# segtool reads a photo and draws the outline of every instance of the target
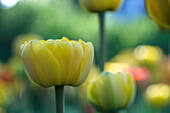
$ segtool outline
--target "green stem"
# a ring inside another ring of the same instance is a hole
[[[170,33],[169,31],[168,38],[168,56],[169,54],[168,59],[170,59]],[[170,77],[167,79],[169,79],[168,82],[170,82]],[[168,60],[169,65],[170,64],[170,60]],[[170,75],[169,74],[169,76],[170,76]]]
[[[55,90],[56,104],[56,113],[64,113],[64,86],[62,85],[60,86],[55,86]]]
[[[106,51],[105,36],[105,32],[104,27],[105,23],[104,20],[105,22],[104,16],[104,12],[99,12],[98,14],[99,18],[100,28],[100,51],[99,49],[100,53],[99,51],[100,55],[99,53],[100,59],[100,71],[103,71],[104,70],[104,66],[106,55]]]
[[[168,35],[168,54],[170,54],[170,32]]]

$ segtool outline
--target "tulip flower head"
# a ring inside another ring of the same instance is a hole
[[[168,0],[146,0],[146,8],[149,14],[154,21],[161,27],[165,29],[166,29],[170,30],[170,1]]]
[[[22,45],[21,46],[22,53],[21,54],[25,67],[26,72],[29,78],[34,82],[44,87],[47,87],[61,85],[67,85],[78,86],[82,84],[85,80],[90,70],[93,60],[94,53],[94,49],[92,43],[90,42],[85,43],[85,42],[81,40],[77,41],[73,41],[68,39],[64,37],[65,38],[54,40],[50,39],[46,41],[44,40],[34,40],[27,42],[26,42]]]
[[[136,88],[135,83],[131,75],[129,74],[125,74],[121,72],[114,74],[110,72],[103,72],[99,78],[91,84],[89,86],[87,92],[89,101],[91,102],[98,111],[107,112],[111,112],[116,111],[120,109],[122,109],[131,105],[134,99],[135,95]]]
[[[111,11],[115,11],[119,8],[122,3],[123,0],[80,0],[80,3],[83,7],[89,11],[94,12]]]
[[[169,104],[170,100],[170,87],[168,85],[164,84],[153,84],[155,85],[151,85],[147,88],[145,96],[146,96],[146,98],[147,102],[154,106],[159,107],[163,107]]]

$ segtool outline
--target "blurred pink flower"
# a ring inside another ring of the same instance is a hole
[[[126,73],[131,73],[132,76],[136,82],[138,86],[145,86],[149,83],[150,79],[150,73],[148,69],[143,67],[132,67],[125,70]]]

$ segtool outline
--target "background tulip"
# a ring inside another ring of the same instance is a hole
[[[85,8],[90,11],[94,12],[109,11],[109,10],[112,11],[116,11],[119,7],[121,4],[123,0],[80,0],[80,4]]]
[[[169,29],[170,31],[170,1],[168,0],[146,0],[146,7],[149,14],[154,21],[161,27],[165,29]]]
[[[105,65],[105,69],[104,67],[105,71],[106,71],[114,73],[114,74],[118,72],[122,72],[126,69],[130,67],[126,64],[124,63],[120,63],[116,62],[118,63],[114,62],[107,62]]]
[[[92,64],[93,58],[93,47],[92,43],[88,42],[86,43],[80,40],[79,41],[75,41],[69,40],[67,38],[63,38],[60,40],[61,39],[53,40],[46,40],[48,41],[40,40],[42,41],[36,40],[31,41],[24,43],[26,44],[21,45],[22,52],[21,56],[22,56],[26,71],[28,77],[36,83],[44,87],[47,87],[61,85],[69,85],[78,86],[84,82],[90,70]]]
[[[151,65],[151,64],[154,65],[157,63],[159,63],[162,57],[162,51],[159,47],[155,46],[145,45],[141,45],[136,47],[134,52],[136,59],[140,60],[141,62],[145,62]]]
[[[138,87],[138,89],[146,86],[150,83],[150,73],[148,69],[143,67],[130,67],[132,68],[128,68],[124,70],[124,72],[129,73],[131,73],[132,76],[134,80],[135,80]]]
[[[97,110],[105,112],[111,112],[116,111],[120,109],[124,108],[128,106],[133,102],[135,95],[135,83],[131,75],[129,74],[125,75],[125,74],[120,72],[116,74],[115,74],[108,72],[103,72],[99,78],[91,84],[89,86],[87,91],[88,94],[88,98]]]
[[[151,85],[147,88],[146,92],[145,96],[146,95],[147,102],[154,106],[159,107],[163,107],[169,104],[170,100],[170,87],[168,85],[164,84],[153,84],[155,85]]]
[[[14,107],[8,107],[13,103],[15,103],[17,107],[17,109],[20,109],[19,103],[18,101],[20,100],[19,95],[21,98],[22,92],[21,90],[23,89],[24,85],[22,81],[18,78],[15,75],[14,77],[14,73],[11,73],[11,71],[8,66],[7,64],[2,64],[2,70],[0,71],[0,113],[4,113],[1,110],[4,110],[5,113],[11,110],[12,112],[13,108]],[[8,110],[5,109],[8,108]]]
[[[134,54],[139,63],[139,65],[140,65],[149,69],[151,73],[151,79],[152,81],[150,82],[160,82],[160,71],[159,73],[160,69],[160,64],[163,57],[163,53],[161,48],[160,50],[160,48],[156,46],[146,45],[139,45],[141,46],[137,46],[134,51]]]

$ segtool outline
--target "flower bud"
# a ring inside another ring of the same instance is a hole
[[[81,5],[86,9],[89,11],[94,12],[111,11],[115,11],[119,8],[122,3],[123,0],[79,0]]]
[[[103,72],[99,78],[91,84],[89,86],[87,92],[89,101],[91,102],[98,111],[107,112],[111,112],[128,107],[130,105],[131,105],[134,100],[136,88],[135,83],[131,75],[129,74],[125,74],[121,72],[114,74],[110,72]]]
[[[65,38],[54,40],[50,39],[46,41],[42,40],[34,40],[24,43],[26,44],[21,45],[22,53],[21,55],[24,63],[26,72],[29,78],[34,82],[44,87],[48,87],[56,85],[67,85],[78,86],[82,84],[85,80],[90,70],[92,63],[94,54],[94,50],[93,46],[91,42],[86,43],[81,40],[77,41],[71,41],[64,37]]]
[[[170,1],[168,0],[146,0],[146,8],[149,14],[154,21],[161,27],[165,29],[166,29],[170,30]]]

